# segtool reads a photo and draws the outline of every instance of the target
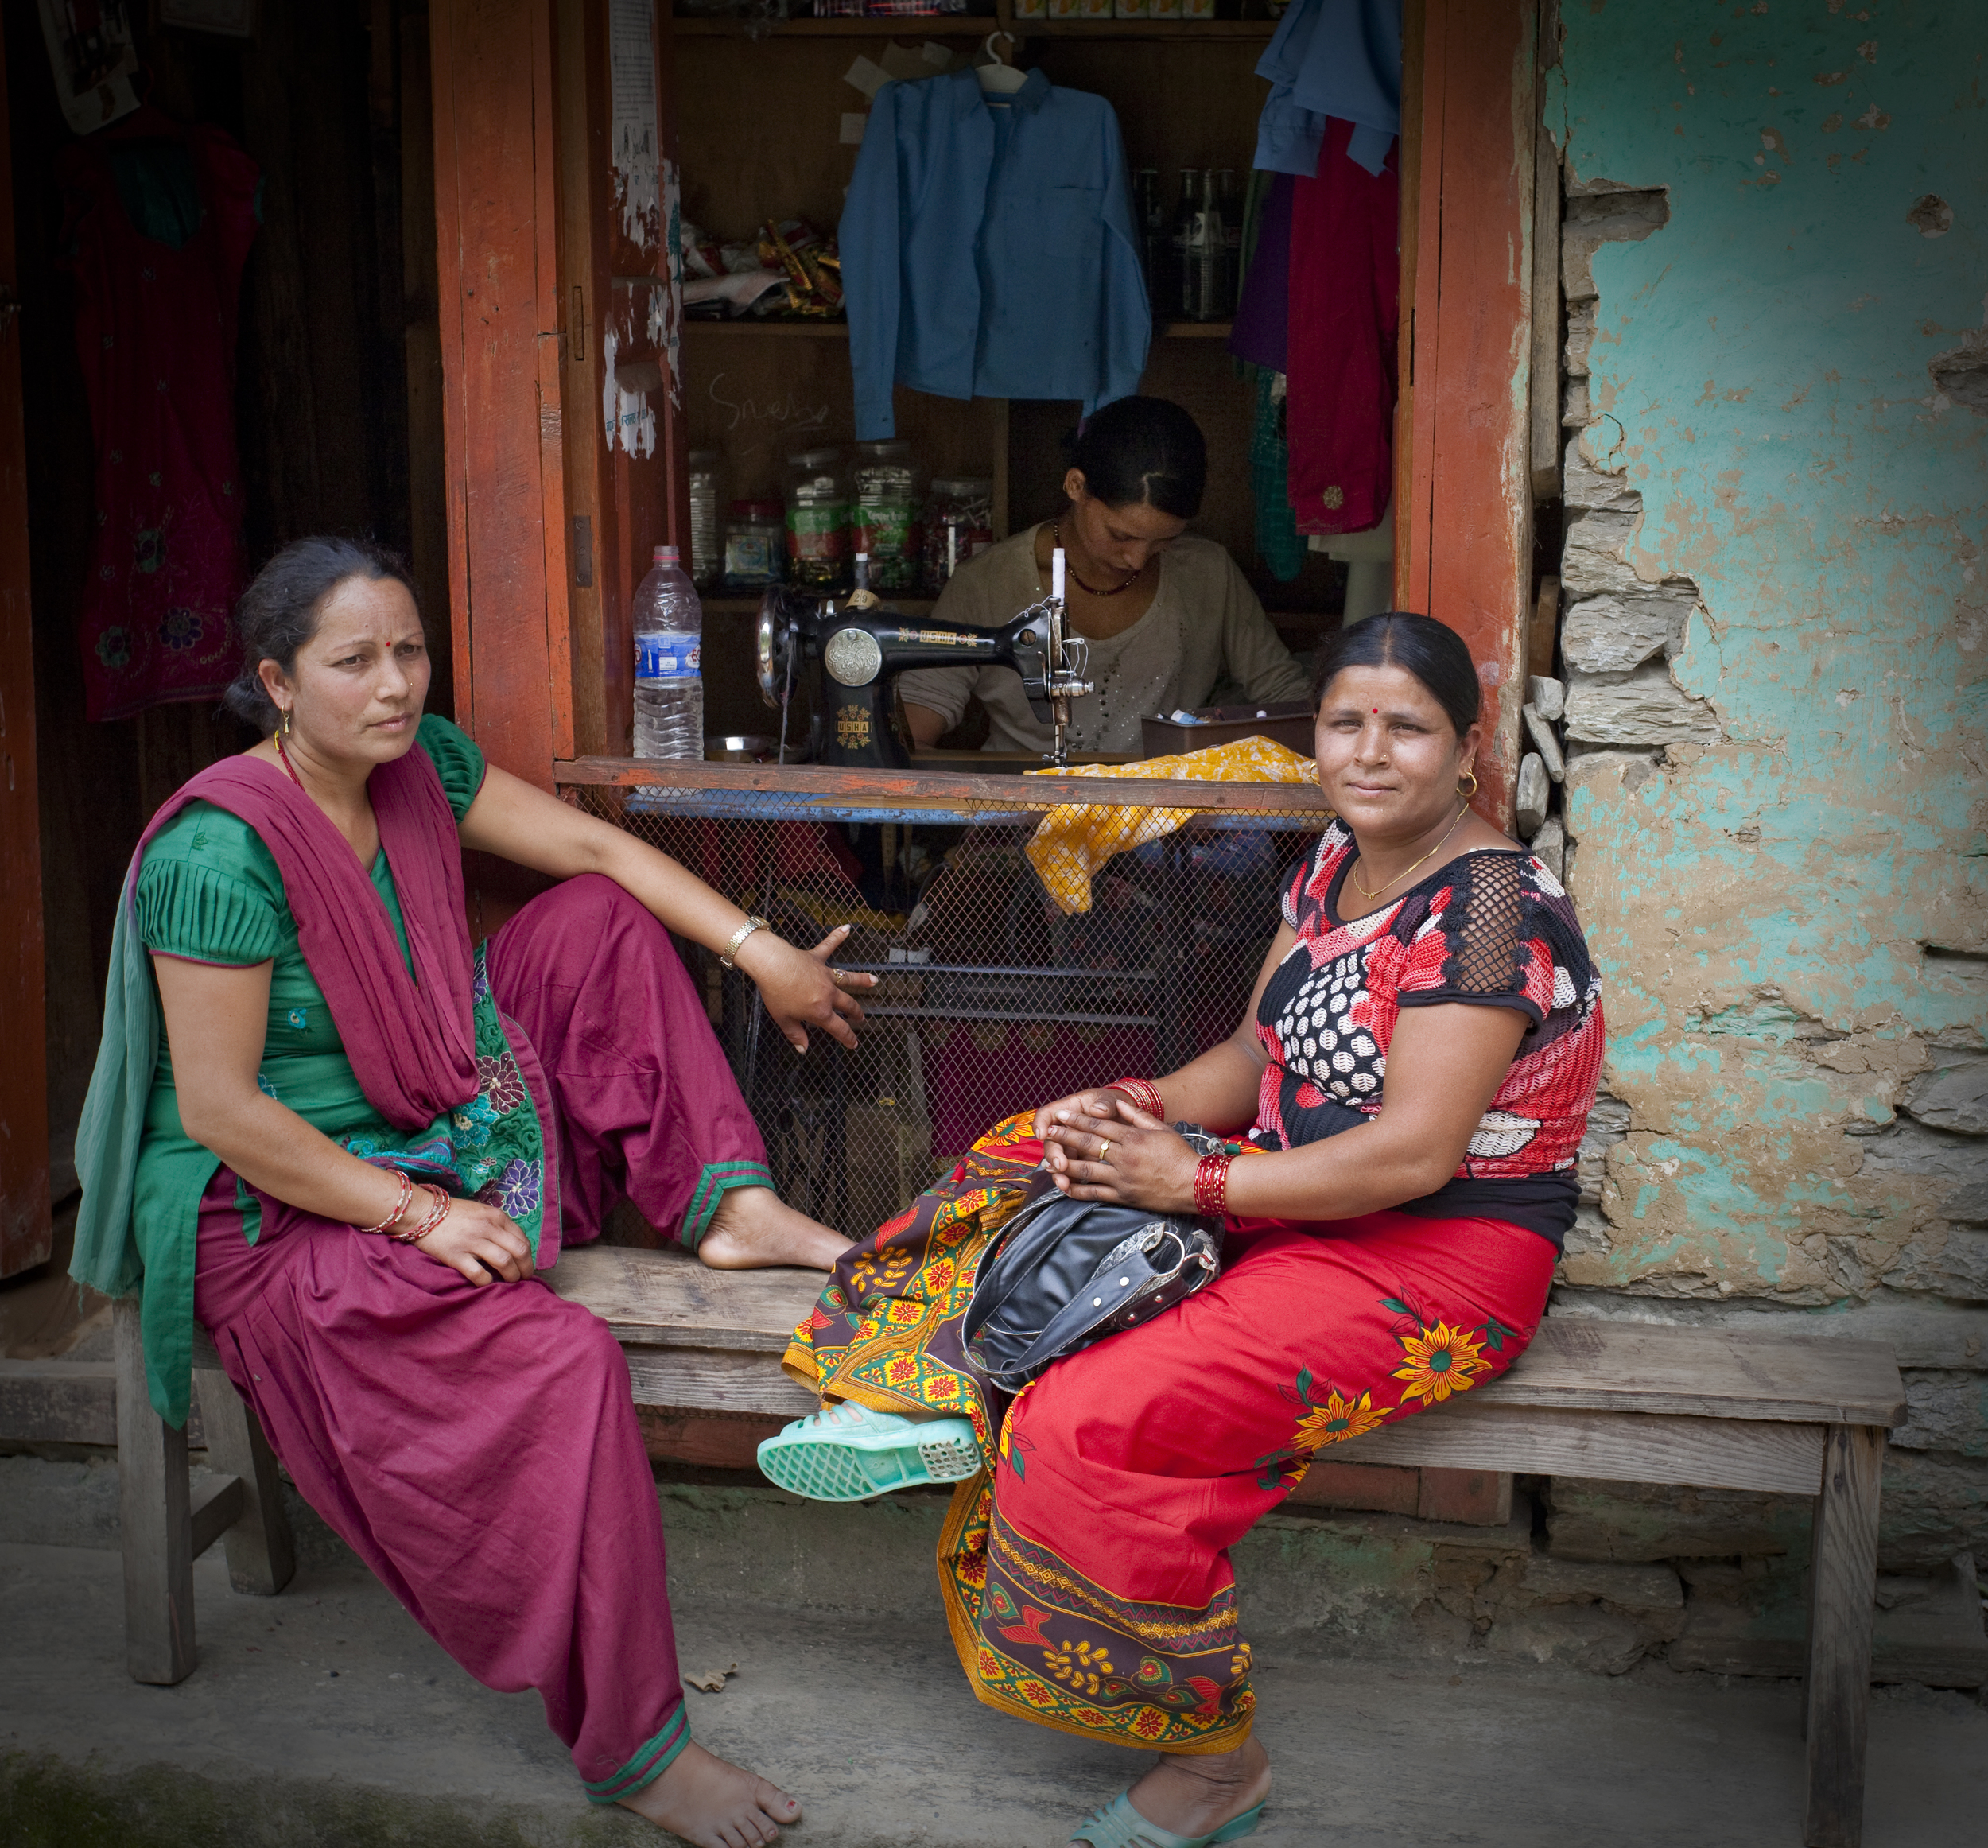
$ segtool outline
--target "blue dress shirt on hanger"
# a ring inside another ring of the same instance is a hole
[[[892,383],[944,396],[1081,400],[1085,413],[1137,390],[1151,329],[1120,130],[1111,105],[1096,95],[1052,86],[1039,69],[1011,96],[990,96],[970,71],[883,87],[875,97],[838,232],[855,386],[856,434],[860,440],[893,436]]]

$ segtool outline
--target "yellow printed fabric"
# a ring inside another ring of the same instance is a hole
[[[1088,911],[1092,905],[1092,877],[1111,857],[1171,833],[1194,813],[1193,809],[1115,806],[1102,803],[1059,806],[1045,816],[1025,852],[1051,898],[1066,914]],[[1258,736],[1192,752],[1123,765],[1081,767],[1068,770],[1034,771],[1028,775],[1254,783],[1307,783],[1315,779],[1315,763],[1279,744]]]

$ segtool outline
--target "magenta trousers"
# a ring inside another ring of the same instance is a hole
[[[223,1167],[203,1201],[198,1238],[196,1313],[302,1495],[456,1661],[487,1686],[509,1692],[535,1687],[592,1801],[614,1803],[665,1770],[689,1738],[669,1604],[658,1504],[621,1350],[604,1323],[535,1279],[476,1286],[421,1252],[261,1198],[261,1233],[247,1243],[233,1173]],[[567,1240],[597,1237],[604,1213],[625,1194],[654,1223],[695,1242],[727,1186],[766,1178],[764,1149],[666,930],[615,885],[590,876],[568,882],[526,906],[491,942],[487,966],[499,1008],[529,1035],[546,1073],[557,1125]]]

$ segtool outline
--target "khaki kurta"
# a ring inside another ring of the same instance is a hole
[[[1091,642],[1089,677],[1099,691],[1073,703],[1070,747],[1079,751],[1136,755],[1143,751],[1140,720],[1202,705],[1225,676],[1241,683],[1251,699],[1264,703],[1308,698],[1307,677],[1280,642],[1244,576],[1223,547],[1207,539],[1183,535],[1160,555],[1160,583],[1151,607],[1136,624],[1109,639]],[[899,697],[942,714],[949,729],[959,722],[970,697],[977,697],[990,716],[989,751],[1044,752],[1052,745],[1052,728],[1037,720],[1011,669],[983,666],[915,670],[899,677]],[[937,603],[935,619],[961,624],[996,628],[1042,596],[1033,555],[1035,527],[1000,542],[958,569]]]

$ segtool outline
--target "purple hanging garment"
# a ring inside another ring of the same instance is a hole
[[[1289,285],[1293,176],[1281,173],[1276,175],[1260,215],[1257,237],[1236,311],[1229,347],[1237,358],[1274,372],[1288,372]]]

